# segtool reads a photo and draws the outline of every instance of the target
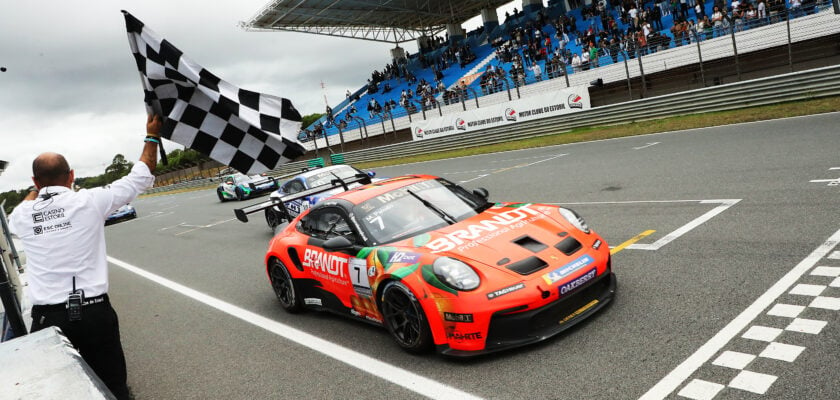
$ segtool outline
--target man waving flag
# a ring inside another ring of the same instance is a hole
[[[213,159],[247,174],[262,173],[301,155],[306,151],[297,139],[302,117],[288,99],[273,96],[241,89],[217,77],[185,56],[176,48],[127,12],[123,10],[131,50],[136,62],[144,89],[147,112],[161,115],[164,119],[161,136],[207,155]]]

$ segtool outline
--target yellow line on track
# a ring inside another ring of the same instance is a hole
[[[615,254],[645,237],[657,231],[653,230],[648,230],[641,233],[619,245],[615,247],[610,250],[610,255]]]

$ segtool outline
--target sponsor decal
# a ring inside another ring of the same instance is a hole
[[[521,282],[514,285],[496,290],[487,294],[487,298],[491,300],[496,298],[525,288],[525,284]]]
[[[568,105],[570,109],[575,109],[573,108],[581,109],[583,108],[583,104],[581,96],[577,94],[573,94],[568,97]]]
[[[564,295],[569,292],[581,286],[595,277],[597,273],[597,268],[592,268],[583,275],[575,279],[560,286],[559,293],[560,291],[560,295]]]
[[[567,316],[560,320],[559,325],[565,323],[578,316],[599,303],[598,299],[595,299],[585,305]]]
[[[566,105],[561,103],[540,107],[535,108],[525,111],[519,112],[518,117],[521,118],[531,117],[554,112],[566,109]]]
[[[401,198],[405,196],[410,196],[407,191],[411,191],[415,193],[436,187],[435,181],[428,180],[412,184],[399,189],[393,190],[375,198],[382,204],[386,204],[394,200]]]
[[[32,214],[33,219],[33,223],[41,223],[56,219],[65,217],[65,209],[61,208],[57,208],[39,212]]]
[[[447,125],[449,126],[444,126],[437,128],[425,130],[417,129],[421,132],[421,136],[417,136],[417,131],[415,131],[415,137],[422,138],[426,136],[429,136],[442,133],[451,132],[455,131],[455,126],[451,125]]]
[[[462,332],[447,332],[447,338],[451,340],[458,341],[464,341],[482,339],[483,337],[482,333],[480,332],[460,333]]]
[[[445,312],[444,317],[446,321],[469,323],[475,322],[473,320],[473,314],[464,314]]]
[[[527,223],[533,219],[529,219],[529,217],[539,218],[543,215],[537,211],[532,209],[527,205],[499,213],[490,219],[484,220],[476,224],[471,224],[465,227],[446,234],[442,237],[433,240],[424,246],[436,253],[451,250],[466,243],[466,242],[481,238],[489,239],[507,231],[510,227],[517,228],[520,221]],[[497,235],[489,235],[495,233]]]
[[[318,298],[304,298],[304,303],[307,305],[313,305],[322,306],[322,300]]]
[[[377,272],[376,266],[370,266],[368,269],[367,274],[369,277],[373,277],[376,276]]]
[[[397,252],[392,253],[388,260],[388,263],[408,263],[412,264],[417,262],[421,255],[417,253],[409,252],[395,251]]]
[[[424,137],[424,133],[423,129],[422,129],[418,127],[415,131],[415,135],[416,137],[421,139]]]
[[[576,271],[590,264],[595,261],[588,255],[583,255],[575,260],[548,273],[542,276],[546,283],[553,284],[572,274]]]
[[[324,272],[332,276],[337,277],[345,278],[347,269],[348,258],[311,249],[306,249],[302,262],[303,266],[319,272]]]
[[[504,116],[507,121],[516,121],[517,119],[517,112],[512,108],[507,108],[505,111]]]
[[[72,228],[71,221],[60,223],[52,225],[38,225],[33,227],[33,232],[35,235],[39,235],[47,233],[51,233],[55,232],[64,231]]]
[[[466,130],[467,126],[466,122],[461,118],[457,118],[455,121],[455,125],[456,129],[461,130]]]

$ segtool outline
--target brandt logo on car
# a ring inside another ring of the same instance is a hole
[[[516,121],[517,119],[517,113],[514,109],[510,108],[505,109],[505,119],[509,121]]]

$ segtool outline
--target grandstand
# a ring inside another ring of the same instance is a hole
[[[519,96],[576,85],[588,86],[590,80],[599,79],[606,84],[695,63],[702,42],[705,61],[731,56],[735,33],[739,36],[741,52],[783,45],[787,38],[780,35],[787,17],[811,21],[822,11],[832,6],[828,2],[808,1],[792,10],[786,0],[766,0],[762,16],[755,8],[759,3],[734,2],[727,5],[720,23],[698,24],[706,16],[715,19],[715,0],[707,0],[701,8],[669,9],[650,2],[570,7],[569,1],[553,1],[545,8],[540,0],[523,0],[521,10],[499,23],[495,9],[507,1],[434,1],[401,3],[309,0],[274,0],[243,25],[246,29],[292,31],[396,43],[384,70],[373,72],[370,80],[319,120],[304,129],[300,137],[304,141],[320,138],[328,141],[332,135],[358,129],[355,138],[364,137],[362,127],[383,125],[380,134],[386,131],[385,120],[395,129],[406,127],[412,118],[426,118],[426,113],[443,115],[443,110],[466,110],[468,101],[480,97],[484,105],[510,100],[512,90]],[[794,35],[800,40],[835,34],[840,28],[809,22],[796,25]],[[459,24],[480,14],[484,25],[466,34]],[[417,41],[418,53],[407,55],[398,43]],[[576,55],[585,58],[591,54],[591,60],[578,62]],[[638,57],[645,57],[645,72]],[[704,85],[723,83],[717,79]]]

